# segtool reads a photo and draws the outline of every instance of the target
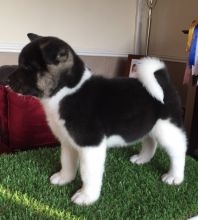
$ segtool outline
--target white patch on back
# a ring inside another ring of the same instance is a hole
[[[106,139],[107,141],[107,147],[111,148],[112,147],[117,147],[126,146],[127,144],[123,138],[121,136],[117,135],[113,135],[111,136]]]
[[[139,63],[137,65],[137,77],[151,95],[162,103],[164,103],[164,94],[163,90],[157,81],[154,75],[154,73],[158,70],[163,69],[165,68],[165,64],[163,62],[156,58],[147,57],[142,59],[141,59]]]
[[[126,142],[122,136],[118,135],[112,135],[108,137],[106,137],[107,145],[108,148],[117,147],[125,147],[131,145],[133,145],[139,142],[139,140],[140,142],[142,138],[131,142]]]

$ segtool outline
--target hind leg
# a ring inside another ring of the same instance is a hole
[[[168,184],[175,184],[175,185],[179,184],[183,181],[184,177],[185,158],[187,141],[186,139],[186,135],[182,129],[178,127],[168,120],[160,120],[162,119],[158,120],[151,133],[152,133],[159,143],[166,151],[169,155],[171,164],[168,173],[164,174],[162,177],[162,181]]]
[[[157,144],[156,140],[152,137],[151,136],[147,136],[143,139],[142,144],[142,148],[140,153],[136,155],[133,155],[130,159],[131,162],[137,164],[142,164],[146,163],[150,161],[154,155],[156,150]]]

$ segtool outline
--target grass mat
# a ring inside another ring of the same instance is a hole
[[[70,199],[73,194],[81,185],[79,174],[74,182],[61,187],[49,185],[49,176],[59,169],[59,149],[41,149],[33,151],[22,152],[11,155],[0,155],[0,220],[7,220],[26,220],[37,219],[35,220],[54,219],[100,219],[104,220],[109,219],[125,219],[138,219],[142,220],[147,219],[156,220],[154,219],[180,220],[188,218],[198,214],[198,163],[188,156],[187,158],[184,183],[179,186],[170,186],[166,185],[161,182],[161,175],[167,171],[169,166],[169,161],[167,155],[159,149],[150,163],[140,166],[131,164],[129,160],[130,156],[138,151],[137,147],[133,148],[117,149],[112,149],[108,151],[102,191],[100,199],[93,205],[86,207],[80,207],[73,204]]]

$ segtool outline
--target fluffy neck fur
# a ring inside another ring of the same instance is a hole
[[[51,91],[50,97],[57,93],[58,91],[64,87],[73,88],[79,83],[83,75],[83,73],[85,70],[85,65],[78,55],[76,55],[73,51],[74,61],[73,66],[69,69],[67,69],[64,71],[60,73],[60,76],[56,87],[53,89]]]

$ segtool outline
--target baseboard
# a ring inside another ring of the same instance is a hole
[[[131,54],[131,51],[121,51],[99,50],[94,48],[92,49],[83,49],[75,48],[74,46],[74,49],[78,55],[87,56],[96,56],[113,57],[127,57],[130,52]],[[0,43],[0,52],[13,53],[19,53],[26,44],[24,43]]]

